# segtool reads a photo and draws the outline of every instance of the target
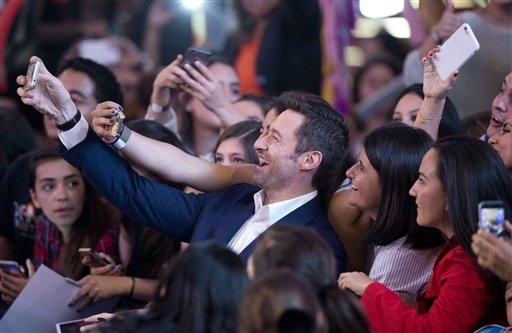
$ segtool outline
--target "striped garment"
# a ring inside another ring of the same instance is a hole
[[[434,263],[437,255],[440,251],[440,247],[423,250],[415,250],[410,248],[410,246],[405,244],[405,237],[403,237],[387,245],[375,247],[375,259],[369,274],[371,279],[382,284],[402,297],[411,301],[415,302],[419,296],[425,293],[432,275]]]

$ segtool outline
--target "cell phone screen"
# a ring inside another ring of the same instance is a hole
[[[85,321],[81,320],[76,320],[78,321],[73,321],[61,323],[56,324],[57,332],[60,333],[80,333],[80,328],[89,325],[91,325],[91,323],[86,323]]]
[[[479,204],[479,227],[487,231],[496,235],[502,235],[504,232],[505,210],[501,202],[483,202]]]

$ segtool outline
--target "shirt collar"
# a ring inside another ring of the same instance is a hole
[[[313,191],[298,197],[271,204],[265,205],[269,211],[269,220],[270,226],[276,222],[301,206],[305,204],[317,196],[318,191]],[[261,190],[254,194],[255,212],[259,209],[264,206],[263,203],[265,196],[264,190]]]

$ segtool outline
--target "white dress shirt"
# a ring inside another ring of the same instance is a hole
[[[265,195],[264,190],[261,190],[254,194],[255,210],[255,214],[248,219],[235,234],[228,244],[228,246],[235,252],[239,254],[253,241],[262,233],[272,225],[288,214],[305,204],[317,196],[317,190],[295,198],[267,205],[263,205],[264,197]]]
[[[82,116],[75,126],[70,129],[66,131],[59,131],[59,139],[68,150],[75,146],[81,142],[86,138],[88,131],[89,125],[85,119],[83,115]]]

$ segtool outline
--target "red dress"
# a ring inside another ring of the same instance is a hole
[[[470,259],[453,237],[448,243],[444,245],[436,260],[432,277],[428,289],[419,301],[419,309],[417,310],[407,305],[395,294],[381,284],[376,282],[369,285],[362,296],[361,301],[365,308],[370,325],[375,333],[390,332],[436,332],[465,333],[473,331],[479,327],[483,326],[482,320],[488,313],[490,307],[493,302],[499,302],[500,295],[489,292]]]

